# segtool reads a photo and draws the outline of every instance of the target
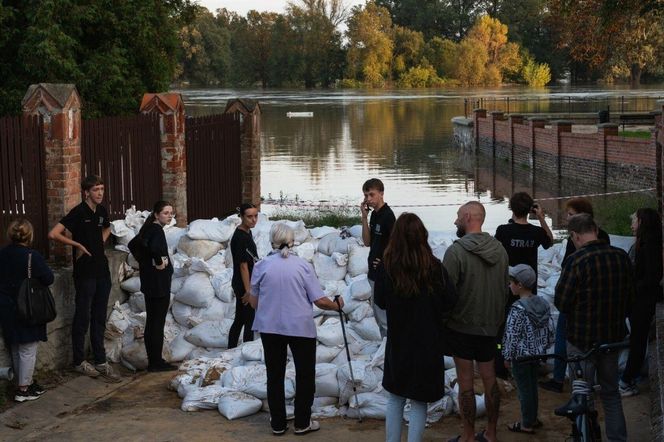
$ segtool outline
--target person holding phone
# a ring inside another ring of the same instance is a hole
[[[166,362],[162,357],[165,320],[167,315],[170,302],[171,278],[173,274],[173,267],[169,258],[168,247],[163,228],[171,223],[174,213],[172,205],[165,201],[156,201],[152,211],[139,231],[139,235],[147,247],[147,256],[139,262],[141,290],[145,297],[146,313],[146,323],[144,333],[144,341],[148,358],[148,372],[160,372],[177,370],[177,367]]]
[[[368,259],[368,278],[372,291],[371,300],[376,321],[382,338],[387,336],[387,316],[385,310],[377,306],[374,301],[374,284],[378,264],[382,261],[384,251],[389,241],[391,232],[396,220],[394,213],[384,200],[384,186],[381,180],[373,178],[366,181],[362,187],[364,199],[360,206],[362,223],[362,237],[364,245],[370,247]],[[371,215],[368,214],[372,208]]]

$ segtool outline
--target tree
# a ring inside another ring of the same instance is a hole
[[[537,63],[531,56],[527,57],[522,70],[522,75],[525,82],[532,87],[543,87],[551,81],[551,72],[549,66],[544,63]]]
[[[0,113],[19,112],[21,98],[31,83],[46,82],[58,82],[75,83],[85,103],[83,110],[85,116],[113,115],[136,112],[143,93],[165,91],[173,79],[177,65],[176,55],[179,49],[178,30],[193,18],[191,14],[192,6],[190,0],[171,0],[162,2],[91,0],[84,3],[65,0],[21,1],[4,1],[0,12],[3,28],[0,39],[0,52],[4,55],[0,61]]]
[[[411,68],[418,66],[420,63],[424,46],[424,38],[421,32],[414,31],[397,25],[393,27],[393,39],[394,43],[393,58],[393,69],[394,77],[398,78],[402,73]]]
[[[424,58],[426,58],[436,70],[438,76],[443,77],[453,77],[457,63],[459,49],[458,44],[448,39],[443,39],[439,37],[434,37],[426,43],[423,53]]]
[[[373,86],[382,86],[389,77],[394,44],[391,37],[392,23],[388,11],[384,8],[370,1],[363,7],[354,7],[348,22],[347,37],[348,41],[347,64],[347,71],[350,77],[367,83]]]

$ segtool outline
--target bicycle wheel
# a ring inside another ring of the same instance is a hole
[[[576,430],[574,433],[574,438],[575,442],[601,442],[601,431],[597,419],[597,412],[593,410],[591,412],[578,416],[575,421],[576,423]]]

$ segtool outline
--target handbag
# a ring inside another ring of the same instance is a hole
[[[45,286],[31,275],[31,264],[32,254],[30,252],[28,262],[28,276],[22,283],[19,289],[17,300],[17,315],[19,320],[29,325],[38,325],[45,324],[54,320],[57,315],[54,298],[48,286]]]
[[[147,242],[143,237],[143,235],[139,233],[128,243],[128,247],[130,252],[133,256],[139,263],[144,262],[150,259],[150,254]]]

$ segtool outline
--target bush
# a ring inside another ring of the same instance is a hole
[[[415,67],[412,67],[400,77],[397,83],[399,87],[406,88],[440,87],[444,84],[444,80],[438,77],[436,70],[431,66],[419,66]]]
[[[545,63],[537,63],[531,58],[523,65],[522,75],[525,82],[532,87],[543,87],[551,81],[551,72],[549,66]]]

